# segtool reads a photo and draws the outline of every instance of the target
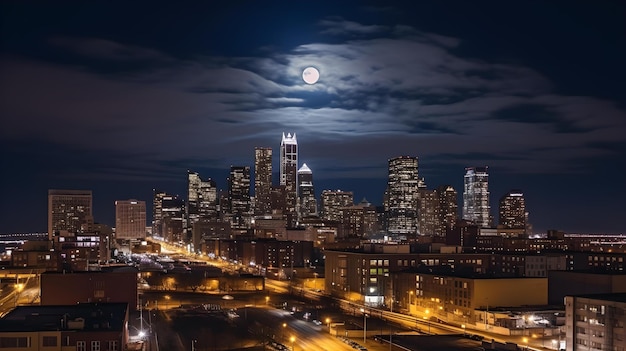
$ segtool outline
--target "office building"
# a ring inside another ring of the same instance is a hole
[[[163,204],[163,198],[168,195],[166,192],[153,188],[152,209],[152,235],[157,236],[162,236],[161,233],[162,224],[163,216],[162,208]]]
[[[255,191],[254,198],[255,196],[255,215],[264,215],[272,213],[271,202],[272,172],[272,149],[268,147],[255,147],[255,170],[254,168],[255,176],[254,185]]]
[[[466,173],[464,177],[463,210],[463,219],[471,222],[481,227],[491,227],[489,191],[488,186],[488,166],[483,167],[470,167],[466,168]]]
[[[378,221],[378,214],[376,211],[376,207],[371,204],[364,198],[361,202],[355,205],[342,208],[341,223],[338,233],[338,236],[343,238],[348,237],[356,237],[360,238],[367,237],[378,232],[380,227]]]
[[[280,185],[285,186],[285,210],[284,214],[286,217],[288,227],[295,227],[297,219],[297,200],[298,196],[297,191],[298,147],[296,136],[295,132],[292,136],[289,132],[286,136],[283,132],[280,148]]]
[[[146,208],[145,201],[132,200],[121,200],[115,201],[116,215],[116,226],[115,231],[117,239],[123,239],[132,240],[141,239],[146,237]]]
[[[48,192],[48,235],[50,240],[56,235],[66,236],[73,235],[78,232],[90,230],[90,225],[93,224],[92,203],[92,192],[89,190],[62,190],[50,189]]]
[[[231,166],[228,181],[229,190],[228,191],[228,201],[229,209],[228,214],[230,218],[231,228],[235,229],[244,230],[250,228],[251,214],[250,183],[250,167],[246,166]]]
[[[527,220],[528,216],[526,209],[524,194],[521,190],[511,190],[500,199],[499,206],[499,225],[505,228],[514,229],[526,229],[528,224]]]
[[[342,209],[346,207],[354,206],[353,193],[349,191],[335,190],[323,190],[321,194],[321,218],[326,222],[342,222]]]
[[[298,182],[299,204],[299,218],[309,217],[318,215],[317,203],[313,183],[313,177],[311,169],[304,163],[298,171]]]
[[[450,185],[444,185],[437,188],[438,209],[438,224],[435,230],[435,235],[441,237],[445,237],[447,232],[455,229],[458,218],[458,210],[457,191]]]
[[[432,190],[421,188],[418,191],[418,202],[419,206],[418,211],[418,231],[419,235],[434,236],[439,226],[439,202],[437,190]]]
[[[194,223],[198,221],[200,218],[209,219],[216,219],[218,216],[218,212],[217,189],[215,181],[210,178],[206,180],[202,180],[200,176],[197,172],[188,171],[188,193],[186,211],[187,227],[190,231]]]
[[[177,195],[166,194],[161,200],[162,206],[161,210],[162,214],[160,236],[171,242],[181,242],[183,239],[183,235],[185,227],[185,202]]]
[[[418,157],[404,156],[393,158],[388,160],[388,182],[385,197],[384,209],[385,208],[387,231],[392,234],[405,235],[408,237],[415,237],[418,231],[418,221],[417,210],[419,205],[418,200],[419,197],[418,190],[420,182],[418,175]]]

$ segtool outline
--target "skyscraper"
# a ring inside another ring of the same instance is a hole
[[[299,218],[303,218],[318,215],[317,204],[313,183],[313,177],[311,169],[304,163],[298,171],[298,175],[297,179],[299,184],[298,188],[299,198]]]
[[[321,216],[324,221],[341,222],[342,220],[342,209],[348,207],[354,206],[353,194],[351,191],[333,190],[323,190],[321,194]]]
[[[280,185],[285,185],[285,213],[288,227],[294,227],[297,220],[297,214],[296,210],[297,204],[297,184],[298,146],[295,132],[292,136],[289,132],[286,137],[283,132],[280,148]]]
[[[419,235],[435,236],[439,221],[439,202],[437,190],[431,190],[424,188],[418,188],[419,204],[417,215],[418,215],[418,231]]]
[[[48,192],[48,234],[50,241],[56,233],[62,236],[71,235],[81,231],[90,231],[89,226],[93,223],[92,206],[92,194],[91,190],[60,190],[50,189]]]
[[[388,182],[384,202],[387,230],[390,233],[411,236],[415,236],[418,231],[418,218],[417,213],[418,205],[418,190],[420,182],[418,175],[418,157],[404,156],[393,158],[388,160]]]
[[[250,167],[246,166],[231,166],[228,182],[229,187],[228,194],[229,211],[228,212],[231,218],[231,227],[235,229],[245,229],[249,228],[251,219],[250,188]]]
[[[184,200],[177,195],[164,194],[161,197],[161,213],[162,215],[160,227],[160,235],[168,241],[175,242],[181,242],[183,239],[184,228],[185,204]]]
[[[272,149],[268,147],[255,147],[255,179],[254,183],[255,189],[255,215],[264,215],[272,213],[271,204],[272,171]]]
[[[435,235],[438,236],[445,237],[448,231],[456,227],[458,216],[458,208],[457,191],[450,185],[444,185],[437,188],[437,197],[439,202],[438,207],[439,205],[438,215],[439,217],[438,226],[435,231]]]
[[[197,172],[188,171],[188,193],[186,210],[187,224],[187,229],[190,231],[194,223],[195,223],[201,218],[208,218],[212,219],[217,218],[218,214],[217,207],[217,194],[216,183],[210,178],[205,181],[203,181]]]
[[[163,198],[168,195],[164,191],[158,190],[153,188],[153,195],[152,218],[152,231],[153,235],[163,237],[162,233],[163,207]]]
[[[528,214],[526,210],[525,200],[523,192],[520,190],[511,190],[500,199],[499,208],[499,224],[505,228],[514,229],[522,229],[526,230],[527,226],[527,218]]]
[[[116,226],[115,231],[117,239],[138,239],[145,238],[146,234],[146,208],[145,201],[140,201],[132,199],[130,200],[121,200],[115,201],[116,215]]]
[[[466,173],[464,177],[463,210],[463,219],[472,222],[481,227],[491,227],[490,206],[488,184],[488,166],[483,167],[470,167],[466,168]]]

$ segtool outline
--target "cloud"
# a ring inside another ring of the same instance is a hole
[[[80,55],[93,59],[101,60],[124,61],[131,61],[154,60],[169,59],[168,56],[156,50],[143,47],[125,44],[105,39],[95,38],[59,37],[49,38],[50,45],[61,48]]]
[[[278,146],[282,131],[298,132],[303,157],[332,167],[318,167],[325,177],[384,177],[387,158],[403,154],[439,158],[440,164],[490,164],[515,172],[547,172],[572,171],[579,160],[608,156],[617,152],[611,145],[621,141],[626,130],[624,109],[611,102],[597,98],[557,95],[550,81],[530,67],[461,57],[452,50],[460,44],[460,39],[420,31],[408,26],[389,27],[363,24],[336,18],[320,22],[324,34],[348,35],[348,40],[306,43],[287,51],[275,52],[265,57],[197,57],[177,59],[162,54],[160,50],[129,45],[103,39],[54,38],[52,44],[84,56],[86,60],[79,65],[1,59],[0,104],[3,116],[11,120],[11,128],[0,129],[0,137],[9,140],[38,140],[86,150],[105,150],[142,162],[126,161],[116,174],[137,176],[131,168],[157,170],[170,163],[209,164],[216,168],[236,163],[250,164],[255,146]],[[156,64],[110,75],[102,74],[96,62],[104,59],[115,61],[154,60]],[[304,84],[301,79],[302,68],[313,65],[321,71],[320,81],[314,85]]]

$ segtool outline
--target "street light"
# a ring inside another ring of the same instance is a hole
[[[329,330],[330,333],[330,320],[331,322],[330,318],[326,318],[325,321],[327,323]]]
[[[523,342],[525,345],[525,349],[528,350],[528,338],[526,337],[523,338]]]
[[[466,336],[466,325],[464,324],[462,324],[461,327],[463,330],[463,335]]]
[[[365,313],[365,309],[361,308],[360,310],[363,314],[364,321],[363,342],[366,343],[366,334],[367,326],[366,322],[367,314]]]
[[[290,339],[290,340],[292,344],[292,351],[295,351],[295,336],[291,336]]]
[[[268,305],[270,297],[268,296],[265,297],[266,305]]]

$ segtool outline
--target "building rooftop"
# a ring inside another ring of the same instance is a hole
[[[626,293],[607,293],[605,294],[590,294],[576,295],[573,297],[582,298],[586,298],[600,300],[618,302],[622,302],[626,303]]]
[[[94,331],[123,331],[125,325],[128,308],[128,303],[85,303],[74,305],[34,306],[19,306],[0,319],[0,331],[5,332],[40,331],[75,330]]]

